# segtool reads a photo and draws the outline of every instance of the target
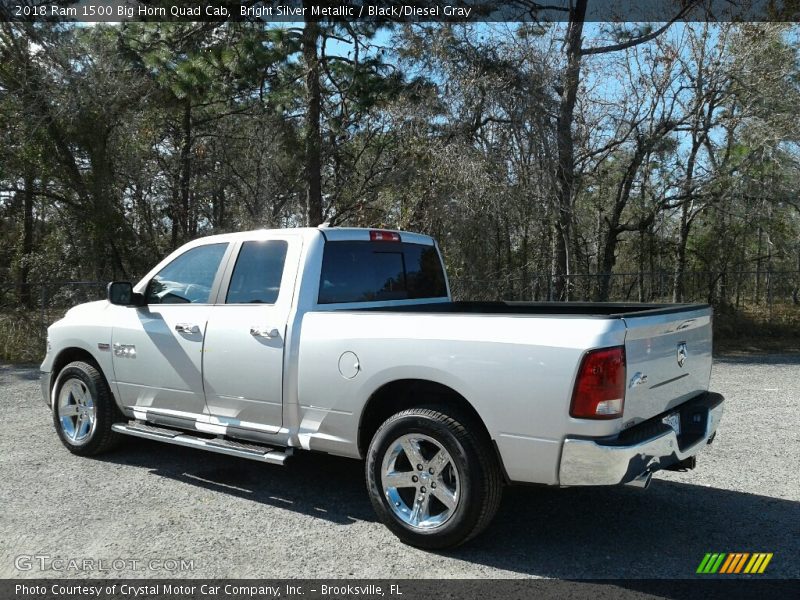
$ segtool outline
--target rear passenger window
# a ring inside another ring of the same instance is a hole
[[[446,297],[447,293],[442,265],[435,247],[420,244],[385,242],[342,241],[325,243],[318,302],[322,304],[346,302],[362,302],[430,298]]]
[[[276,240],[268,241],[249,241],[242,244],[232,275],[225,303],[232,304],[257,303],[274,304],[278,296],[288,245],[286,241]]]

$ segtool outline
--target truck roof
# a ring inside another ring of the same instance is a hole
[[[252,238],[253,234],[294,233],[309,237],[321,234],[328,241],[370,241],[370,231],[390,232],[399,234],[401,241],[411,243],[426,245],[434,245],[434,239],[427,235],[400,230],[369,228],[339,227],[328,227],[323,225],[318,227],[306,227],[271,229],[262,229],[211,235],[194,240],[198,245],[214,241],[220,242],[225,241],[234,241],[244,238]]]

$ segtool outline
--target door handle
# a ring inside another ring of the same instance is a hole
[[[195,324],[185,323],[177,323],[175,326],[175,330],[180,333],[191,334],[195,334],[200,332],[199,326]]]
[[[255,337],[274,338],[279,337],[279,332],[277,328],[271,328],[263,326],[252,326],[250,329],[250,334]]]

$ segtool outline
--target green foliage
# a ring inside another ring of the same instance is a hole
[[[20,303],[20,283],[50,280],[136,278],[177,245],[200,235],[253,228],[305,224],[308,95],[302,25],[281,27],[259,23],[127,23],[116,26],[81,27],[0,23],[0,236],[0,265],[6,305]],[[563,24],[461,26],[453,24],[408,24],[396,28],[319,22],[320,166],[324,216],[335,225],[399,227],[434,234],[441,242],[456,293],[463,298],[550,298],[560,208],[556,205],[559,107],[564,80]],[[646,274],[660,286],[610,285],[610,294],[618,299],[671,300],[674,281],[695,270],[726,274],[797,270],[800,259],[800,150],[800,76],[794,26],[779,24],[692,24],[643,46],[604,56],[586,56],[571,130],[576,184],[568,211],[572,226],[567,245],[576,298],[596,295],[603,271]],[[709,286],[695,286],[691,299],[735,304],[736,288],[719,277]],[[649,31],[629,24],[591,29],[587,34],[612,42],[629,41]]]
[[[16,311],[12,312],[0,312],[0,360],[18,363],[39,363],[43,358],[43,351],[46,336],[38,314],[24,311]]]

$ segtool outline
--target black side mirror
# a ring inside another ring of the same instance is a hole
[[[142,305],[143,295],[134,293],[131,282],[125,281],[117,281],[115,282],[110,282],[107,287],[107,298],[110,303],[115,305],[130,306],[138,306]]]

